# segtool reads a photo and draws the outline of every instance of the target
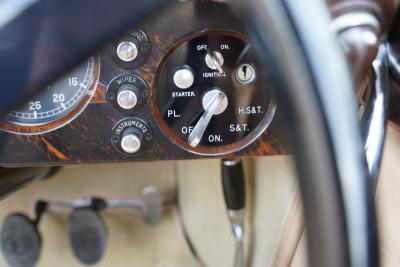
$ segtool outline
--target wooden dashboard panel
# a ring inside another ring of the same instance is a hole
[[[122,73],[135,73],[145,80],[150,90],[150,100],[155,88],[155,77],[158,67],[174,45],[184,37],[197,32],[225,30],[243,33],[244,29],[233,13],[222,3],[213,3],[198,1],[190,1],[183,3],[178,3],[143,22],[138,28],[145,32],[151,42],[151,52],[149,57],[141,67],[133,69],[125,69],[113,63],[107,49],[99,52],[100,62],[100,78],[95,94],[86,108],[77,118],[65,126],[47,133],[36,135],[19,135],[2,131],[0,135],[0,165],[9,166],[55,165],[106,162],[141,161],[200,158],[201,156],[190,153],[180,147],[163,132],[155,118],[151,100],[140,113],[133,116],[147,122],[153,132],[153,142],[151,148],[133,155],[126,155],[116,150],[110,142],[111,130],[116,123],[127,116],[122,115],[114,110],[107,101],[106,96],[107,86],[113,77]],[[259,156],[283,154],[288,153],[287,147],[282,141],[281,117],[278,106],[278,111],[272,123],[265,133],[251,145],[224,157],[241,156]]]

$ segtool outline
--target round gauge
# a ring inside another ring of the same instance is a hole
[[[33,98],[23,105],[8,114],[6,125],[1,125],[5,130],[21,134],[34,134],[46,132],[56,129],[63,126],[75,118],[87,105],[94,93],[98,78],[99,72],[99,65],[96,59],[91,57],[84,63],[54,83],[48,86],[37,96]]]
[[[256,56],[251,46],[242,35],[232,32],[219,31],[197,34],[184,39],[185,41],[176,46],[162,63],[159,68],[153,101],[156,107],[155,115],[165,133],[176,143],[185,149],[196,154],[207,155],[221,155],[234,152],[244,148],[254,141],[264,132],[271,122],[275,113],[276,105],[270,92],[266,81],[262,79],[261,68]]]

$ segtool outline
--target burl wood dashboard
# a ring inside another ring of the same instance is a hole
[[[202,158],[206,157],[259,156],[283,154],[288,153],[287,147],[281,139],[282,132],[279,105],[274,98],[268,80],[263,80],[263,69],[239,20],[223,3],[195,1],[179,2],[151,17],[105,47],[69,76],[45,90],[50,95],[33,99],[19,110],[10,113],[8,120],[1,125],[0,138],[0,166],[60,165],[67,164]],[[76,90],[76,94],[69,98],[66,90]],[[44,111],[48,105],[50,110]]]

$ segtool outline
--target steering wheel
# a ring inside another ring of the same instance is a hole
[[[330,17],[326,4],[321,0],[296,1],[292,0],[239,0],[232,3],[232,8],[236,9],[246,24],[265,64],[266,71],[277,89],[276,93],[285,112],[288,130],[292,133],[291,138],[304,203],[309,249],[309,261],[311,266],[379,266],[378,240],[370,176],[360,129],[352,78],[342,51],[330,27]],[[11,8],[10,16],[0,20],[0,57],[0,71],[8,74],[0,76],[4,97],[0,99],[0,113],[5,114],[16,104],[25,100],[45,85],[59,77],[108,41],[149,14],[166,5],[170,1],[162,0],[133,1],[129,0],[72,0],[68,1],[54,0],[30,1],[26,0],[17,5],[12,1],[0,2],[0,8]],[[41,32],[28,31],[26,25],[43,26]],[[118,13],[110,9],[109,5],[118,6]]]

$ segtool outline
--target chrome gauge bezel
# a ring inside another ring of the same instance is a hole
[[[57,108],[58,112],[53,114],[52,116],[62,114],[59,117],[38,123],[36,122],[29,123],[7,120],[2,124],[0,125],[0,129],[4,131],[20,135],[34,135],[47,133],[58,129],[68,124],[79,116],[90,102],[95,93],[99,81],[100,69],[100,61],[98,56],[94,56],[89,58],[86,62],[87,65],[84,84],[80,86],[79,90],[76,92],[72,98],[78,98],[77,102],[73,103],[68,106],[63,107],[63,109]],[[91,78],[88,82],[86,76],[91,76]],[[89,71],[91,71],[92,75],[88,75]],[[8,118],[13,115],[8,115],[7,118]],[[89,65],[93,65],[90,69]]]

